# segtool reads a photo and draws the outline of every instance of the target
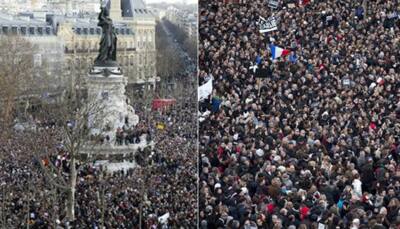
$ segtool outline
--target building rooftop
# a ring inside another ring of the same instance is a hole
[[[15,35],[32,36],[36,35],[43,36],[54,36],[55,32],[51,25],[46,22],[42,20],[38,20],[25,15],[26,16],[14,16],[10,15],[0,14],[0,35]]]
[[[0,35],[11,35],[34,36],[53,36],[57,35],[57,28],[58,24],[68,22],[72,24],[72,28],[75,34],[82,35],[100,35],[102,32],[101,27],[97,27],[98,19],[90,18],[83,18],[76,16],[66,16],[54,15],[50,14],[45,16],[45,19],[38,19],[34,18],[33,14],[29,13],[24,13],[17,16],[8,15],[4,14],[0,14]],[[114,22],[115,32],[120,35],[132,35],[135,33],[133,31],[127,24],[119,22]]]
[[[145,19],[150,18],[154,18],[154,15],[151,10],[148,9],[142,0],[121,0],[122,17],[127,18],[140,17]]]
[[[97,13],[81,15],[61,15],[58,11],[52,10],[37,10],[32,12],[21,12],[16,15],[12,15],[5,13],[0,13],[0,35],[13,35],[11,34],[27,36],[53,36],[57,35],[58,26],[63,23],[67,22],[72,24],[74,33],[80,35],[101,35],[101,28],[97,26]],[[156,17],[151,10],[147,8],[143,0],[120,0],[121,2],[122,17],[126,20],[133,18],[137,18],[145,20],[152,20]],[[131,35],[135,33],[127,24],[122,22],[114,22],[115,32],[120,35]]]

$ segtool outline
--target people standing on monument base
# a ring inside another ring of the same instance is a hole
[[[296,1],[276,1],[281,5],[275,10],[270,8],[267,1],[252,1],[245,4],[225,4],[221,2],[200,1],[199,10],[199,84],[203,85],[212,78],[213,94],[198,105],[203,116],[200,125],[199,135],[200,173],[200,228],[398,228],[400,224],[399,200],[400,196],[400,59],[399,18],[400,6],[398,1],[366,1],[367,8],[359,1],[320,1],[316,0],[300,6]],[[260,34],[259,17],[268,18],[273,15],[277,20],[277,30]],[[287,55],[272,59],[270,44],[287,49]],[[256,64],[262,73],[249,69]]]
[[[139,123],[137,126],[131,127],[128,128],[124,126],[122,127],[118,127],[115,134],[116,134],[116,140],[115,144],[118,145],[141,144],[141,138],[143,138],[148,144],[152,139],[152,137],[148,127],[147,128],[145,124],[143,121],[139,121]]]

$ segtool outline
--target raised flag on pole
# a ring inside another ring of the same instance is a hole
[[[262,33],[273,31],[277,30],[277,25],[276,18],[273,16],[272,16],[267,19],[260,17],[259,24],[260,24],[260,28],[259,32]]]
[[[290,54],[290,51],[286,49],[281,48],[277,46],[270,44],[269,47],[271,51],[272,55],[272,59],[276,59],[282,56],[286,56]]]
[[[211,95],[213,88],[212,83],[213,79],[212,78],[208,80],[208,82],[202,85],[198,88],[198,100],[201,101],[205,99],[210,95]]]

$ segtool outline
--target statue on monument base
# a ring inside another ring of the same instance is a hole
[[[128,82],[117,62],[116,58],[117,46],[117,37],[114,31],[113,23],[109,16],[109,10],[108,5],[109,1],[106,0],[101,3],[98,25],[102,27],[103,31],[101,37],[99,53],[92,68],[88,72],[87,86],[88,102],[90,107],[92,103],[100,107],[99,112],[94,112],[88,116],[88,126],[90,139],[80,153],[84,154],[114,155],[121,155],[124,157],[129,157],[138,151],[147,147],[153,147],[154,143],[149,139],[147,139],[147,132],[137,136],[131,133],[139,133],[138,128],[139,118],[135,111],[128,101],[125,93],[127,82]]]
[[[116,61],[117,43],[117,37],[115,33],[112,20],[109,15],[109,11],[107,8],[108,1],[101,3],[101,8],[100,6],[101,11],[98,17],[99,23],[98,21],[98,26],[102,27],[102,37],[101,37],[99,53],[95,61],[95,66],[104,67],[113,67],[118,66]]]

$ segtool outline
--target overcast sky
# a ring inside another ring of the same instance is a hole
[[[179,3],[194,4],[198,2],[198,0],[145,0],[146,3],[159,3],[163,2],[170,3]]]

